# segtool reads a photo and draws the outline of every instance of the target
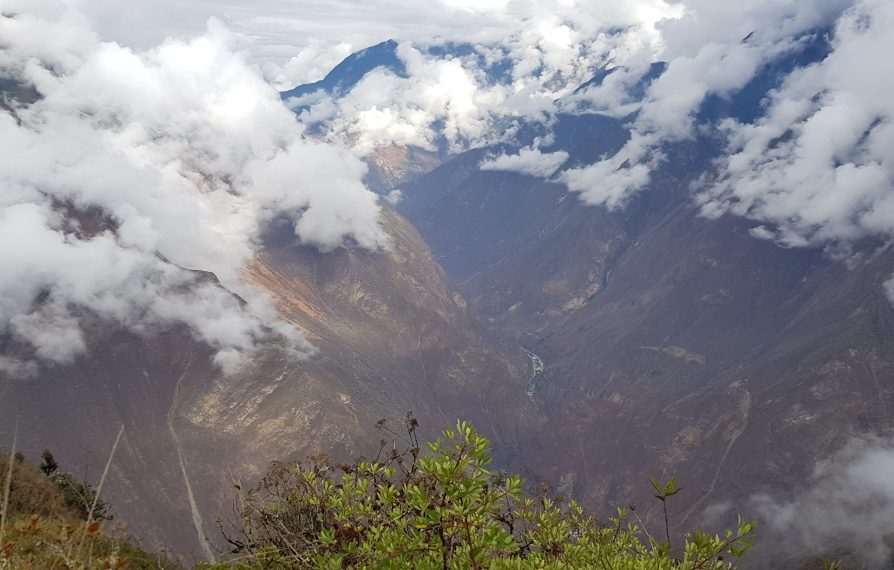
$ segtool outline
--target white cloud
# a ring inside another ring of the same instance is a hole
[[[0,209],[0,261],[15,270],[0,275],[0,323],[18,339],[32,346],[39,359],[61,363],[70,362],[87,348],[76,317],[88,313],[137,332],[146,332],[156,327],[183,321],[190,326],[197,337],[223,352],[235,352],[243,356],[253,353],[256,342],[271,336],[265,321],[275,315],[260,306],[244,312],[235,296],[214,284],[201,282],[197,276],[162,260],[154,252],[125,247],[108,231],[86,239],[62,231],[63,219],[47,205],[32,202],[13,205]],[[307,353],[312,349],[298,334],[289,334],[293,349]],[[38,296],[44,297],[36,306]]]
[[[843,7],[841,0],[815,0],[807,3],[775,2],[751,2],[723,3],[694,1],[686,3],[687,12],[682,18],[665,20],[661,26],[664,50],[660,56],[668,61],[667,70],[650,85],[633,123],[630,140],[620,152],[595,164],[564,173],[570,189],[581,192],[586,203],[619,207],[649,182],[652,170],[663,161],[662,145],[691,138],[695,131],[694,115],[708,94],[726,96],[743,88],[763,64],[798,47],[796,36],[832,22]],[[614,95],[615,105],[625,102]]]
[[[0,356],[0,374],[4,374],[10,377],[24,378],[33,376],[37,374],[38,368],[35,362],[18,359],[5,356]]]
[[[278,323],[271,301],[240,281],[240,268],[254,256],[259,233],[266,220],[283,214],[292,218],[298,241],[326,250],[348,244],[375,249],[388,243],[378,223],[378,199],[360,183],[367,167],[349,151],[306,138],[294,116],[238,49],[238,41],[214,19],[204,34],[188,41],[170,40],[142,52],[99,41],[75,11],[45,1],[35,13],[25,3],[0,18],[0,34],[8,44],[0,54],[0,74],[32,83],[43,96],[37,102],[0,115],[0,186],[0,265],[14,269],[0,275],[0,330],[11,333],[44,361],[68,362],[87,348],[77,320],[90,313],[138,332],[179,322],[187,324],[195,336],[217,350],[217,362],[229,370],[252,354],[259,342],[279,337],[293,354],[306,355],[313,349],[295,330]],[[244,306],[230,293],[182,268],[209,270],[249,302]],[[107,219],[94,229],[77,227],[76,219],[88,217],[98,211]],[[28,363],[5,359],[3,370],[29,371]]]
[[[563,172],[561,179],[587,203],[618,209],[651,181],[651,173],[664,162],[664,146],[693,137],[696,132],[711,133],[727,143],[715,164],[716,172],[706,172],[696,187],[702,213],[710,218],[733,213],[762,223],[750,232],[755,238],[770,239],[788,247],[817,247],[844,248],[867,236],[891,237],[894,229],[894,104],[888,95],[894,88],[894,62],[880,55],[894,50],[894,4],[879,0],[817,0],[806,3],[770,2],[723,3],[686,1],[686,16],[660,24],[668,70],[650,85],[641,103],[629,95],[646,68],[631,57],[631,63],[606,77],[601,85],[568,99],[568,107],[623,117],[637,110],[628,142],[616,153],[593,164]],[[718,124],[696,124],[696,114],[707,95],[728,96],[740,90],[766,63],[802,48],[805,39],[833,28],[830,53],[825,58],[783,76],[781,85],[767,94],[757,119],[749,123],[728,118]],[[894,304],[894,278],[886,283],[886,292]]]
[[[768,549],[779,550],[783,555],[800,556],[806,554],[831,553],[840,548],[845,548],[856,554],[872,568],[881,568],[891,561],[890,533],[894,525],[894,482],[890,475],[894,469],[894,448],[891,443],[876,439],[858,439],[851,442],[842,450],[828,459],[818,463],[808,485],[796,490],[794,496],[786,500],[780,500],[767,495],[755,497],[754,504],[770,531],[766,536],[775,537],[776,544],[767,544]]]
[[[638,0],[634,2],[561,0],[440,0],[436,2],[409,3],[380,0],[360,4],[346,0],[304,0],[299,4],[286,0],[263,0],[249,3],[244,0],[132,0],[125,11],[113,0],[66,0],[79,8],[103,35],[128,46],[145,49],[170,36],[195,35],[211,15],[220,18],[252,53],[268,80],[279,88],[320,79],[351,46],[366,47],[390,38],[418,48],[437,42],[475,42],[484,56],[511,61],[508,79],[495,86],[472,57],[460,62],[447,62],[429,58],[406,80],[368,80],[357,88],[373,91],[373,95],[356,92],[349,101],[320,101],[303,117],[309,122],[327,121],[332,140],[349,141],[359,138],[362,153],[377,145],[430,143],[444,121],[448,143],[456,150],[495,141],[494,130],[504,133],[507,124],[522,116],[541,119],[554,110],[554,100],[571,92],[610,60],[622,64],[635,55],[641,60],[643,51],[653,56],[661,44],[659,22],[682,15],[682,5],[668,0]]]
[[[880,55],[894,50],[894,7],[890,2],[864,1],[847,12],[837,24],[832,52],[826,59],[790,75],[779,89],[769,96],[766,114],[753,124],[727,122],[724,127],[729,139],[728,153],[718,162],[719,176],[700,197],[705,214],[714,216],[730,212],[765,222],[775,228],[776,240],[788,246],[819,245],[836,241],[851,241],[867,235],[892,235],[894,228],[894,103],[887,95],[894,87],[894,61]]]
[[[465,69],[459,60],[431,60],[425,57],[415,48],[407,44],[398,46],[398,55],[404,60],[410,77],[403,78],[381,69],[370,74],[345,96],[335,101],[335,113],[328,125],[329,140],[352,139],[355,150],[366,153],[378,147],[395,144],[433,149],[436,135],[433,125],[440,124],[440,131],[450,144],[456,145],[467,140],[474,144],[483,140],[490,134],[489,124],[480,109],[490,104],[490,94],[482,91],[472,71]]]
[[[625,60],[634,53],[642,60],[641,50],[650,49],[643,28],[634,26],[613,34],[607,34],[596,21],[566,21],[551,15],[531,21],[518,22],[519,28],[509,31],[495,43],[476,45],[472,53],[461,55],[431,55],[425,43],[401,42],[397,53],[405,65],[408,77],[401,77],[382,69],[370,73],[351,90],[335,99],[320,96],[289,102],[293,105],[310,105],[300,116],[305,123],[321,123],[330,141],[349,141],[359,153],[366,154],[378,147],[394,144],[416,146],[432,149],[442,137],[452,152],[510,139],[515,133],[513,125],[521,121],[550,122],[557,109],[556,101],[590,79],[599,68],[614,60]],[[496,73],[491,67],[502,67],[503,73]],[[628,49],[630,44],[637,44],[636,51]]]
[[[652,38],[657,38],[656,24],[662,19],[682,13],[681,4],[664,0],[638,0],[634,2],[562,0],[441,0],[434,2],[400,2],[392,0],[376,0],[360,3],[350,0],[254,0],[128,0],[127,10],[122,10],[117,0],[67,0],[84,13],[103,37],[136,48],[149,48],[169,37],[191,36],[201,32],[207,19],[212,16],[218,17],[231,29],[250,42],[255,61],[281,66],[302,49],[317,42],[330,46],[347,43],[359,48],[376,44],[387,39],[418,42],[428,42],[437,37],[460,41],[491,42],[499,41],[535,22],[549,18],[571,23],[589,37],[595,37],[598,30],[640,24]]]
[[[521,148],[517,154],[504,154],[482,161],[478,167],[482,170],[507,171],[516,172],[536,177],[549,178],[566,162],[569,156],[566,151],[558,151],[550,153],[543,153],[538,147]]]
[[[273,61],[267,62],[264,66],[265,77],[279,90],[287,90],[299,85],[311,83],[321,80],[338,64],[354,51],[350,43],[342,42],[327,42],[312,37],[307,40],[307,45],[302,48],[282,66]]]
[[[760,225],[749,230],[750,235],[758,239],[771,240],[775,238],[775,234],[770,230],[764,226]]]
[[[637,56],[628,58],[626,66],[618,66],[610,67],[611,72],[606,75],[598,85],[588,85],[580,91],[566,97],[561,101],[562,111],[573,114],[586,113],[596,113],[622,119],[640,108],[642,96],[637,93],[637,86],[646,80],[646,76],[652,63],[651,53],[639,52]]]
[[[631,189],[641,188],[649,182],[650,171],[661,159],[660,153],[652,152],[651,148],[655,140],[654,135],[643,135],[633,132],[629,141],[619,152],[592,165],[579,168],[568,169],[561,174],[561,179],[571,191],[580,193],[581,200],[590,205],[604,206],[610,209],[616,209],[624,206],[631,195]]]
[[[561,173],[559,178],[586,202],[617,209],[650,181],[652,171],[664,162],[663,147],[708,127],[728,138],[729,147],[699,199],[706,215],[733,213],[759,221],[751,235],[795,246],[851,240],[870,234],[891,235],[894,223],[892,145],[891,62],[877,55],[891,50],[891,3],[861,0],[837,25],[832,54],[824,61],[792,73],[768,99],[761,118],[749,125],[730,120],[719,126],[695,125],[696,112],[707,96],[735,94],[767,61],[799,48],[797,36],[832,23],[849,3],[842,0],[714,2],[710,0],[614,2],[499,0],[471,3],[462,0],[409,4],[380,0],[362,5],[341,0],[304,0],[299,11],[288,1],[135,0],[126,11],[110,0],[4,0],[4,11],[22,11],[20,17],[0,19],[0,33],[8,47],[0,52],[0,70],[35,83],[44,99],[12,116],[0,115],[0,154],[9,158],[0,169],[0,209],[32,204],[45,215],[32,229],[58,233],[64,243],[112,241],[117,248],[149,255],[159,251],[173,265],[215,271],[229,288],[240,291],[239,267],[254,254],[259,228],[274,215],[291,215],[299,240],[326,250],[349,243],[371,248],[383,246],[376,198],[359,183],[366,169],[357,157],[391,143],[430,149],[445,141],[451,151],[513,139],[520,121],[550,122],[564,96],[561,109],[632,117],[630,140],[617,154]],[[310,99],[301,121],[325,126],[322,141],[311,141],[257,69],[278,85],[318,79],[351,48],[375,43],[394,36],[409,77],[400,77],[382,70],[371,73],[343,97]],[[504,168],[551,177],[568,157],[531,148],[485,161],[482,168]],[[107,211],[115,228],[108,236],[79,236],[53,216],[60,204]],[[41,345],[56,359],[68,358],[65,348],[39,342],[49,321],[67,332],[67,316],[77,316],[65,302],[52,313],[18,320],[18,337]],[[430,56],[426,48],[452,41],[477,41],[474,53],[444,57]],[[638,97],[642,76],[658,57],[668,61],[667,70]],[[616,69],[597,86],[568,98],[577,87],[606,66]],[[168,36],[194,35],[213,13],[236,30],[231,34],[216,20],[193,40],[162,40]],[[87,23],[121,42],[103,44]],[[209,333],[236,345],[239,338]],[[64,345],[77,348],[77,334]],[[12,315],[2,324],[12,331]]]

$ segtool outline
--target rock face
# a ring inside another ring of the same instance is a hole
[[[396,145],[390,145],[374,149],[366,159],[369,169],[365,181],[369,188],[378,193],[386,195],[397,186],[417,180],[420,176],[429,172],[441,164],[446,156],[446,152],[431,151],[415,147],[404,147]]]
[[[746,515],[751,494],[760,491],[786,493],[821,459],[828,456],[855,434],[892,432],[889,410],[894,403],[894,314],[881,286],[894,269],[894,254],[868,243],[843,261],[813,249],[786,249],[748,235],[753,224],[740,219],[700,217],[689,195],[689,185],[708,165],[713,151],[709,140],[675,145],[650,187],[620,212],[588,207],[558,185],[518,174],[478,170],[484,150],[463,154],[404,189],[401,211],[413,221],[475,309],[541,357],[545,367],[532,399],[548,421],[542,430],[529,432],[516,466],[532,475],[558,482],[595,508],[634,502],[649,506],[647,476],[680,477],[686,490],[676,501],[676,520],[681,524],[710,506],[729,501]],[[575,117],[561,120],[556,145],[570,152],[572,162],[616,148],[625,140],[621,123],[598,117]]]
[[[0,381],[0,431],[11,432],[17,420],[27,456],[36,457],[44,447],[50,447],[65,467],[96,480],[119,425],[125,424],[125,435],[114,462],[106,497],[149,549],[164,545],[188,561],[211,557],[224,545],[214,519],[232,512],[235,480],[249,483],[262,474],[271,460],[325,451],[344,458],[374,450],[378,435],[373,425],[386,417],[398,431],[407,412],[412,410],[420,422],[419,437],[429,437],[459,417],[470,418],[497,441],[505,455],[520,447],[514,425],[536,423],[539,414],[524,395],[529,362],[516,345],[501,343],[474,322],[461,295],[446,283],[444,274],[410,223],[393,211],[385,209],[382,222],[392,241],[388,251],[371,252],[354,247],[325,253],[298,245],[288,224],[272,224],[260,255],[245,270],[245,277],[274,295],[283,318],[303,331],[319,352],[303,363],[288,360],[272,348],[241,372],[226,377],[210,363],[210,351],[179,329],[137,336],[96,321],[86,326],[89,354],[69,366],[42,369],[36,378]]]

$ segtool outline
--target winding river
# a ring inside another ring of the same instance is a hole
[[[528,397],[533,398],[535,391],[544,371],[544,364],[542,359],[535,353],[526,349],[523,349],[524,351],[531,361],[533,373],[527,387],[526,392]]]

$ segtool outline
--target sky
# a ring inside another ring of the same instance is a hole
[[[116,0],[73,0],[69,3],[77,8],[104,39],[141,49],[156,45],[168,37],[189,37],[203,32],[209,17],[219,18],[233,33],[244,37],[255,61],[278,87],[285,88],[319,79],[348,53],[391,39],[428,43],[437,38],[457,39],[481,42],[500,41],[532,20],[536,22],[556,18],[574,21],[591,29],[642,23],[650,27],[664,17],[680,14],[683,5],[662,0],[639,0],[635,2],[560,0],[548,2],[540,0],[434,0],[430,2],[408,2],[397,0],[351,1],[347,0],[258,0],[130,0],[125,4]]]

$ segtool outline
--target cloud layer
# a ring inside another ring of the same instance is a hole
[[[291,0],[129,0],[126,11],[115,0],[69,0],[86,16],[103,37],[141,50],[156,45],[168,36],[181,37],[195,34],[210,16],[218,17],[234,32],[250,40],[254,60],[260,63],[271,80],[291,78],[297,82],[319,80],[327,70],[322,66],[295,60],[290,71],[286,62],[303,51],[313,51],[329,61],[346,45],[359,49],[390,39],[428,43],[434,38],[481,43],[499,42],[536,22],[554,20],[571,26],[587,37],[594,37],[597,31],[643,23],[655,38],[654,25],[661,17],[682,11],[680,6],[665,0],[638,0],[634,2],[563,0],[436,0],[432,2],[403,2],[391,0],[372,0],[361,3],[350,0],[303,0],[298,5]]]
[[[345,149],[309,139],[275,92],[252,67],[233,36],[214,19],[204,34],[189,41],[171,40],[141,52],[101,41],[88,27],[80,13],[56,2],[30,2],[4,8],[0,33],[7,45],[0,53],[0,77],[33,86],[41,96],[31,104],[15,103],[0,115],[0,185],[1,265],[13,269],[0,276],[0,329],[29,346],[43,361],[68,362],[86,349],[77,316],[89,312],[134,330],[180,322],[217,350],[217,361],[230,370],[262,340],[279,335],[296,354],[313,350],[296,332],[278,324],[270,301],[239,281],[240,268],[253,256],[259,231],[270,217],[286,215],[294,220],[297,241],[326,250],[348,244],[374,249],[387,243],[378,223],[378,199],[361,184],[366,166]],[[245,307],[226,291],[183,268],[214,272],[227,288],[245,297]],[[7,359],[5,367],[23,369]]]
[[[725,98],[743,88],[765,64],[800,48],[806,36],[832,23],[846,5],[839,0],[813,0],[801,3],[781,2],[743,2],[719,4],[710,2],[686,2],[687,12],[682,18],[665,21],[661,27],[664,48],[660,56],[668,63],[666,71],[649,85],[639,105],[631,106],[623,95],[643,72],[642,68],[635,68],[632,80],[628,72],[592,90],[589,98],[606,106],[609,114],[619,114],[609,107],[612,103],[625,112],[637,111],[631,125],[630,140],[618,153],[594,164],[565,172],[563,179],[571,190],[579,192],[586,203],[614,208],[622,206],[629,198],[648,184],[652,173],[664,160],[663,147],[667,144],[692,138],[696,132],[696,113],[709,94]]]
[[[331,141],[349,140],[362,154],[389,144],[410,145],[431,149],[443,143],[451,152],[511,139],[519,122],[539,121],[549,123],[559,108],[557,101],[570,94],[605,65],[646,65],[652,60],[662,43],[655,27],[661,19],[681,14],[680,6],[659,1],[628,4],[613,2],[582,3],[571,0],[556,4],[536,2],[453,3],[431,9],[434,18],[450,22],[444,35],[423,37],[413,28],[403,29],[395,36],[400,42],[397,54],[407,70],[405,77],[383,68],[368,74],[348,92],[337,97],[307,96],[290,104],[303,107],[302,121],[319,126]]]
[[[790,74],[782,85],[768,96],[765,114],[753,124],[727,121],[722,127],[729,140],[728,152],[719,162],[719,178],[700,196],[705,214],[714,216],[728,212],[766,222],[766,236],[789,246],[818,245],[838,241],[852,241],[868,235],[892,235],[894,228],[894,102],[888,95],[894,88],[894,61],[881,55],[894,51],[894,4],[872,0],[858,3],[841,17],[836,26],[832,52],[823,60]]]
[[[522,148],[515,154],[504,154],[482,161],[478,167],[482,170],[507,171],[520,173],[536,177],[549,178],[567,161],[569,154],[564,151],[559,151],[544,153],[535,145],[530,148]]]
[[[445,35],[436,41],[420,39],[417,30],[400,28],[398,55],[406,66],[407,77],[381,69],[371,73],[342,96],[309,98],[301,120],[320,126],[329,142],[349,141],[360,154],[393,144],[431,149],[444,145],[451,151],[512,141],[520,124],[534,121],[550,125],[556,113],[600,113],[629,120],[630,137],[621,150],[594,163],[558,171],[557,178],[589,204],[618,209],[650,183],[654,171],[665,163],[667,146],[707,134],[727,145],[713,172],[704,177],[697,198],[706,216],[734,213],[765,223],[752,233],[790,246],[817,245],[892,231],[888,129],[890,121],[889,92],[890,63],[876,55],[891,49],[890,4],[875,0],[752,1],[731,3],[689,0],[676,4],[653,2],[583,4],[571,1],[549,6],[536,2],[450,3],[426,9],[431,19],[445,22]],[[755,119],[718,121],[700,114],[706,99],[732,97],[775,62],[797,54],[826,34],[832,37],[830,56],[789,74],[769,96]],[[503,168],[543,176],[553,166],[533,148],[483,162],[483,169]],[[599,72],[602,80],[577,89]],[[656,60],[665,60],[666,67],[655,68]]]
[[[776,537],[778,544],[766,545],[786,555],[798,557],[808,554],[832,554],[841,547],[855,554],[871,568],[887,568],[892,558],[891,531],[894,526],[894,482],[890,475],[894,467],[894,448],[890,443],[875,439],[856,439],[832,457],[818,463],[809,482],[787,500],[781,500],[765,495],[754,497],[754,505],[770,531],[767,536]]]

